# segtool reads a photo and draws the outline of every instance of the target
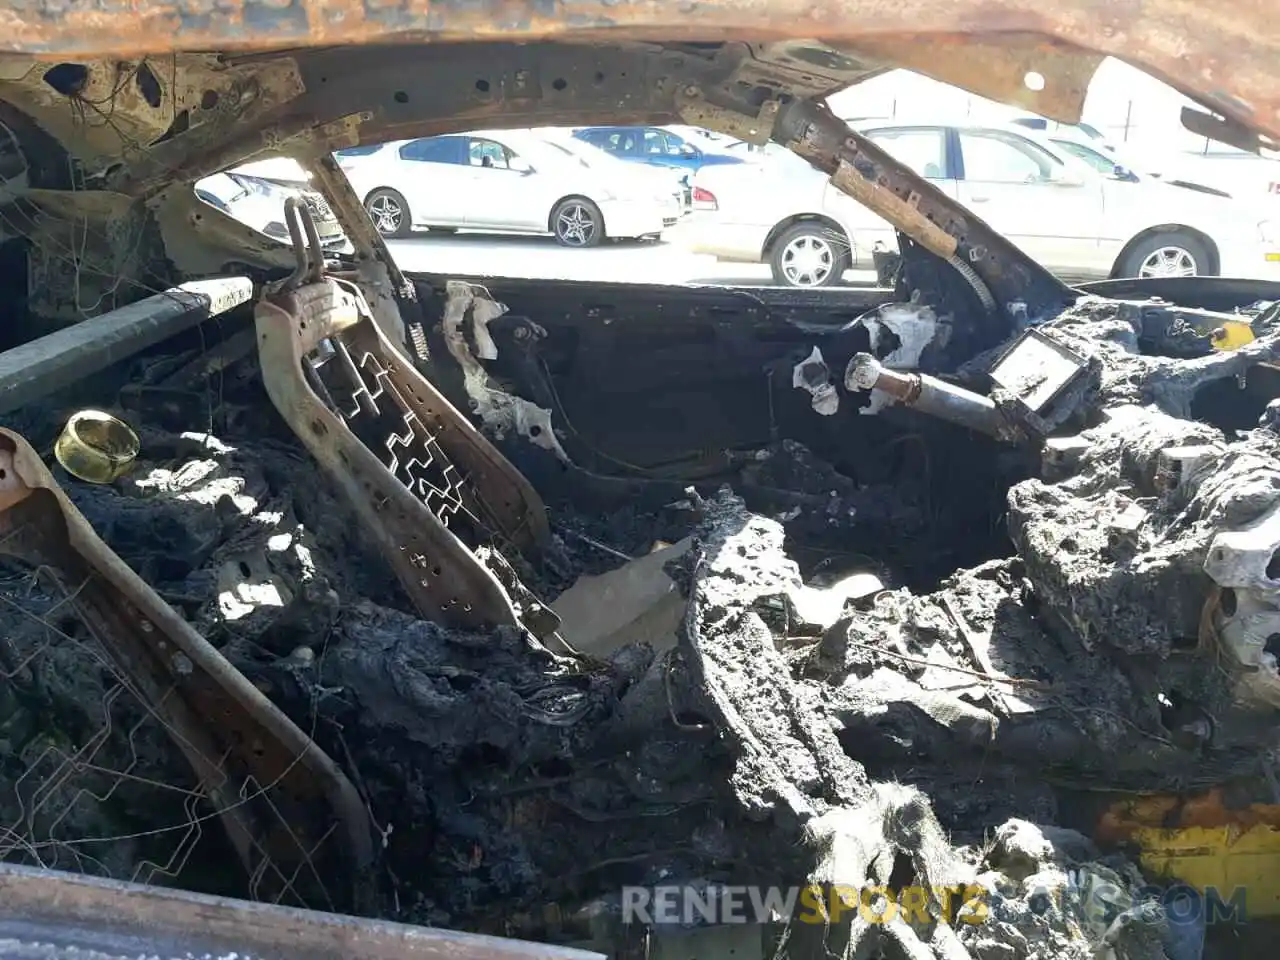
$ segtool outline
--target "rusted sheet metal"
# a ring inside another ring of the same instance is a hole
[[[862,54],[947,82],[996,101],[1018,106],[1036,114],[1074,122],[1079,119],[1090,81],[1104,57],[1033,36],[1003,36],[996,38],[924,34],[905,37],[860,38],[856,44]],[[1043,89],[1032,89],[1038,85],[1037,76],[1043,81]]]
[[[167,54],[175,50],[247,50],[361,43],[426,36],[438,40],[568,38],[586,40],[696,40],[816,38],[856,48],[858,40],[928,33],[999,40],[993,34],[1033,34],[1129,61],[1215,104],[1234,117],[1280,136],[1280,86],[1274,82],[1280,58],[1280,28],[1271,5],[1258,0],[1242,0],[1229,4],[1188,3],[1183,0],[1066,0],[1053,4],[1021,0],[869,0],[820,5],[808,0],[702,0],[691,5],[659,0],[401,0],[394,2],[363,0],[190,0],[141,4],[127,0],[102,0],[91,5],[70,5],[52,0],[24,0],[0,10],[0,48],[54,58]],[[941,79],[957,80],[974,69],[957,60]]]
[[[92,878],[85,876],[0,864],[0,935],[10,956],[16,947],[44,944],[40,957],[100,957],[109,960],[142,957],[238,957],[242,960],[479,960],[606,960],[601,954],[565,947],[287,908]]]

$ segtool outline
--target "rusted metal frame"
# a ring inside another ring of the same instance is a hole
[[[0,428],[0,552],[53,574],[83,622],[126,677],[142,703],[160,722],[192,767],[247,871],[250,891],[276,900],[290,894],[299,902],[307,902],[297,888],[318,892],[327,907],[335,904],[321,877],[347,876],[352,887],[337,894],[335,902],[359,905],[368,894],[368,873],[374,858],[368,815],[354,787],[334,762],[127,566],[100,538],[55,482],[35,451],[18,433]],[[326,862],[323,874],[316,866],[317,850]]]
[[[477,444],[455,439],[475,430],[398,351],[368,315],[363,299],[331,278],[290,292],[262,298],[256,312],[260,365],[265,386],[274,406],[345,495],[417,608],[425,618],[458,628],[479,629],[520,623],[520,614],[498,580],[446,524],[448,514],[460,510],[483,514],[484,507],[437,437],[453,433],[453,448],[470,454],[459,466],[473,470],[478,487],[493,491],[500,483],[504,492],[488,506],[507,527],[501,531],[517,543],[532,546],[547,527],[544,507],[526,482],[510,483],[511,466],[476,432]],[[432,469],[450,485],[433,511],[424,500],[437,491],[415,491],[354,434],[346,421],[374,403],[375,390],[401,423],[385,444],[394,469]],[[305,375],[323,341],[334,347],[334,361],[348,365],[350,389],[333,411],[317,394]],[[372,368],[377,384],[371,391],[362,371]],[[354,410],[347,415],[343,407],[349,401]]]
[[[1067,122],[1079,121],[1090,83],[1104,56],[1029,33],[1005,33],[988,36],[929,33],[859,37],[855,42],[859,54],[928,76],[1002,103],[1013,105],[1035,114]],[[1044,80],[1041,89],[1028,88],[1027,77],[1036,73]]]
[[[112,58],[82,62],[86,77],[70,97],[54,89],[44,78],[50,64],[27,61],[22,76],[12,76],[23,68],[19,64],[0,81],[0,97],[32,116],[40,116],[48,131],[76,156],[87,174],[96,173],[117,157],[129,159],[154,151],[162,159],[178,136],[204,140],[207,149],[226,139],[237,124],[257,124],[264,115],[302,91],[296,64],[282,57],[244,70],[226,66],[216,54],[180,54],[131,61]],[[153,101],[139,82],[144,70],[158,81],[158,97]]]
[[[781,106],[771,136],[832,177],[832,183],[892,222],[903,233],[943,259],[956,258],[969,267],[1002,305],[1024,304],[1028,318],[1050,318],[1077,298],[1063,282],[968,210],[834,116],[824,104],[798,100]]]
[[[815,9],[810,0],[709,0],[692,9],[644,0],[613,0],[575,4],[570,13],[560,6],[519,0],[501,3],[441,3],[415,0],[389,7],[366,5],[337,16],[326,7],[279,8],[266,0],[157,2],[139,6],[122,0],[106,0],[87,10],[71,10],[45,0],[0,11],[0,34],[6,49],[63,58],[169,53],[175,50],[253,50],[356,44],[427,37],[437,42],[500,39],[523,42],[557,38],[603,42],[623,40],[770,40],[802,36],[855,47],[859,38],[951,36],[985,38],[1034,32],[1045,39],[1124,59],[1185,90],[1223,114],[1280,135],[1280,97],[1274,81],[1280,48],[1271,7],[1259,0],[1242,0],[1227,7],[1159,0],[1119,9],[1103,0],[1067,0],[1050,8],[1024,0],[983,0],[982,4],[913,0],[890,4],[848,4]],[[953,64],[961,78],[965,71],[957,58]]]
[[[696,84],[686,84],[676,96],[678,109],[687,122],[702,124],[760,144],[771,138],[786,146],[831,177],[831,182],[929,251],[955,265],[970,284],[975,274],[984,287],[976,292],[984,302],[994,298],[1004,305],[1023,304],[1027,317],[1050,317],[1076,297],[1051,273],[958,203],[855,131],[823,104],[808,100],[784,102],[779,98],[767,99],[757,106],[722,89],[705,89]]]
[[[213,141],[198,128],[128,158],[107,180],[107,188],[127,195],[150,197],[173,181],[190,182],[253,158],[283,151],[311,167],[333,149],[357,144],[448,133],[485,126],[599,122],[666,122],[675,119],[671,96],[678,78],[720,79],[732,67],[733,55],[720,62],[655,46],[610,44],[602,47],[547,43],[530,45],[490,44],[432,47],[428,52],[416,47],[298,51],[294,57],[306,90],[271,113],[240,124]]]
[[[672,117],[672,96],[679,82],[695,79],[708,83],[724,79],[746,54],[745,48],[728,51],[719,58],[652,45],[610,43],[599,45],[551,42],[528,44],[489,43],[371,49],[350,48],[302,52],[297,57],[306,92],[291,105],[292,111],[317,118],[358,117],[362,143],[441,134],[482,127],[623,122]]]
[[[195,136],[196,130],[131,156],[103,180],[105,189],[131,197],[150,199],[173,183],[191,183],[255,158],[308,153],[327,148],[316,144],[348,145],[353,142],[356,119],[326,113],[321,117],[310,115],[292,115],[276,120],[264,120],[264,125],[241,123],[231,129],[231,134],[210,142],[205,136]]]
[[[573,948],[256,903],[0,863],[0,937],[26,955],[25,947],[39,944],[42,957],[54,942],[86,955],[256,957],[278,960],[491,960],[606,960],[604,955]]]
[[[350,362],[351,352],[360,356],[360,370],[371,369],[384,388],[390,388],[402,413],[427,428],[432,456],[441,461],[457,482],[469,513],[483,522],[489,533],[516,550],[535,552],[549,544],[551,533],[544,502],[522,474],[435,388],[390,341],[376,324],[368,321],[352,328],[340,341],[343,355]],[[353,287],[362,314],[368,318],[368,305]]]

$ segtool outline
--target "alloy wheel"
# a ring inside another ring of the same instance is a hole
[[[385,235],[394,233],[399,229],[403,216],[403,211],[399,203],[389,195],[380,194],[369,201],[368,210],[370,216],[379,232]]]
[[[597,226],[591,212],[581,203],[570,203],[561,208],[556,223],[556,232],[560,240],[568,246],[587,246],[595,235]]]

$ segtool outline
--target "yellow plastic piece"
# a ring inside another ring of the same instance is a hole
[[[1280,805],[1252,804],[1228,808],[1219,790],[1193,798],[1154,797],[1117,804],[1105,814],[1099,828],[1100,841],[1126,841],[1140,848],[1139,861],[1146,872],[1163,878],[1182,880],[1203,892],[1212,889],[1225,901],[1243,887],[1248,918],[1280,917]]]
[[[1141,828],[1135,832],[1134,839],[1141,849],[1140,862],[1144,869],[1158,876],[1182,880],[1202,891],[1212,888],[1225,900],[1238,888],[1244,888],[1249,917],[1280,917],[1280,829],[1260,824],[1247,828],[1232,824],[1217,828],[1191,827],[1170,830]]]
[[[1220,351],[1233,351],[1254,340],[1255,336],[1249,323],[1243,321],[1227,320],[1220,323],[1210,334],[1210,338],[1213,348]]]

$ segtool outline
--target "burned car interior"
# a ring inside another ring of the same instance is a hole
[[[0,818],[0,939],[20,950],[37,943],[105,955],[645,957],[1180,960],[1258,955],[1280,915],[1280,598],[1280,284],[1211,277],[1064,283],[959,204],[844,124],[823,99],[897,66],[1057,119],[1077,121],[1091,74],[1105,55],[1124,56],[1203,105],[1183,112],[1187,127],[1245,149],[1268,149],[1280,132],[1271,32],[1241,44],[1219,15],[1158,3],[1104,17],[1085,1],[1047,13],[1011,2],[866,12],[715,2],[675,17],[644,5],[355,8],[100,6],[94,12],[15,7],[0,64],[0,284],[5,324],[0,363]],[[341,148],[478,127],[676,121],[788,147],[899,230],[888,285],[831,292],[403,273],[331,154]],[[320,242],[314,203],[285,202],[288,243],[270,239],[196,197],[194,181],[253,159],[296,158],[348,237],[349,253]],[[780,892],[770,909],[733,909],[742,890]],[[654,909],[673,888],[696,897],[699,911]]]

